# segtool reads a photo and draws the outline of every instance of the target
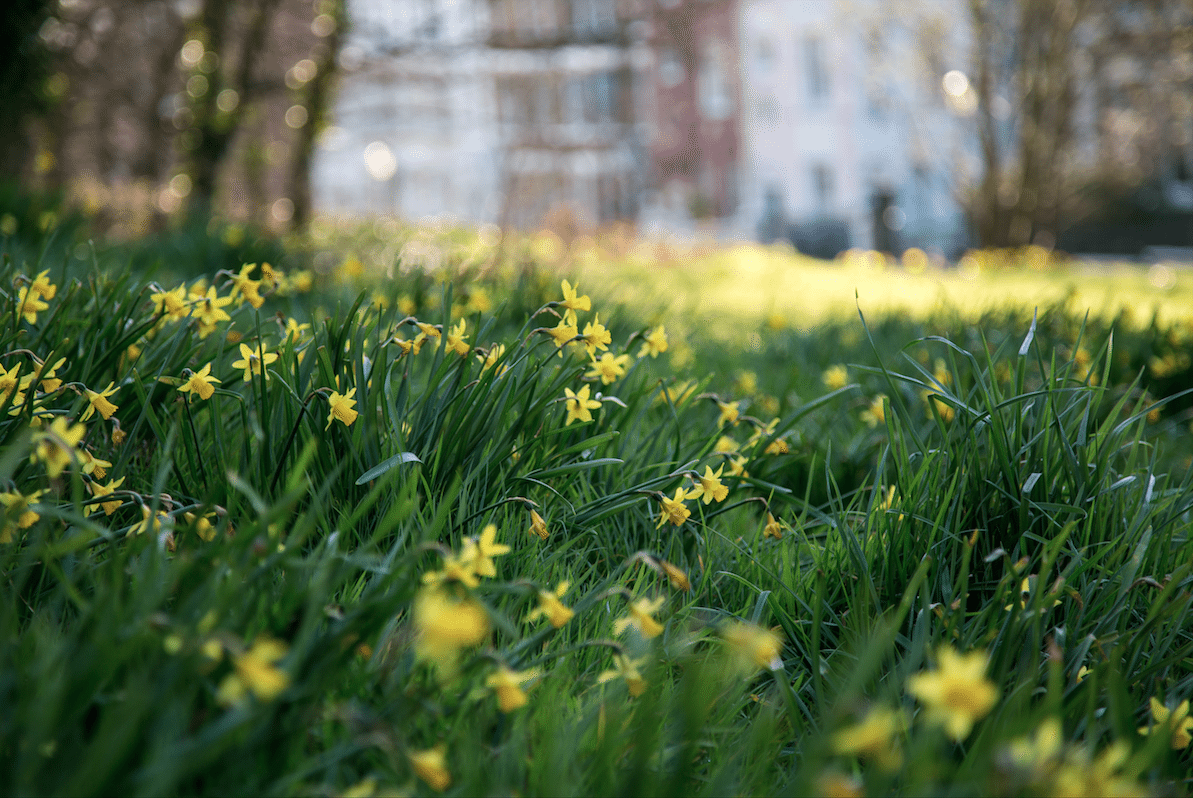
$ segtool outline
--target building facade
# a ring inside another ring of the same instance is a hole
[[[967,233],[954,176],[973,148],[963,124],[973,97],[962,72],[967,44],[953,25],[930,29],[930,21],[951,10],[952,0],[924,4],[929,12],[912,23],[898,21],[879,2],[791,2],[787,0],[744,0],[740,12],[740,72],[743,89],[741,207],[735,218],[737,234],[767,240],[790,239],[798,249],[826,257],[851,246],[898,252],[909,246],[953,255],[967,244]]]

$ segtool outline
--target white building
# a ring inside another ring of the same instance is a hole
[[[321,211],[391,213],[407,218],[452,217],[466,221],[532,226],[556,209],[566,208],[588,224],[634,215],[643,171],[632,95],[633,55],[617,0],[351,0],[351,34],[342,56],[344,72],[334,112],[334,125],[322,143],[312,171],[316,203]]]
[[[909,245],[951,254],[967,242],[964,218],[954,182],[959,164],[972,156],[972,141],[959,122],[974,110],[974,96],[962,71],[966,62],[965,26],[954,22],[964,11],[956,0],[929,0],[911,5],[918,13],[909,18],[897,16],[888,2],[868,1],[743,0],[740,15],[742,90],[741,208],[734,224],[740,235],[765,238],[792,237],[800,248],[827,254],[846,246],[899,250]]]
[[[412,220],[437,215],[479,220],[493,216],[497,172],[493,156],[496,146],[492,90],[484,69],[482,44],[485,28],[485,0],[433,0],[427,3],[404,0],[351,0],[349,7],[352,29],[341,56],[343,75],[334,113],[334,124],[323,138],[313,168],[313,184],[319,209],[335,213],[366,212],[392,213]]]

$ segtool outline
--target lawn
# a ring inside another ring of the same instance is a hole
[[[1122,313],[1100,299],[1147,295],[1147,272],[1080,280],[1092,294],[1068,295],[1073,273],[1006,264],[955,272],[808,262],[772,250],[677,252],[614,239],[592,244],[396,225],[321,225],[285,243],[215,222],[138,242],[87,244],[86,220],[49,222],[17,212],[2,239],[0,384],[0,592],[0,783],[7,794],[635,795],[824,794],[1172,795],[1189,793],[1193,640],[1190,326],[1180,309],[1189,281],[1177,272],[1162,313]]]

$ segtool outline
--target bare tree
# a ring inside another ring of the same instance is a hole
[[[295,152],[290,164],[287,194],[293,203],[292,224],[296,227],[306,226],[312,213],[311,183],[311,168],[315,146],[319,135],[325,129],[331,108],[339,53],[348,21],[345,0],[324,0],[314,23],[319,40],[312,49],[310,61],[315,74],[295,82],[303,83],[297,91],[297,102],[306,109],[308,122],[299,128]]]
[[[187,161],[192,184],[191,202],[194,209],[205,213],[212,205],[222,164],[248,107],[255,98],[258,84],[253,80],[256,66],[265,48],[266,36],[280,0],[253,0],[249,2],[233,2],[229,0],[204,0],[199,19],[200,39],[206,50],[196,61],[188,83],[188,91],[195,99],[192,108],[194,120]]]

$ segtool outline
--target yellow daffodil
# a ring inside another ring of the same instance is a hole
[[[778,670],[784,667],[780,656],[782,648],[781,639],[773,632],[748,622],[735,621],[723,628],[722,635],[728,644],[736,651],[743,666],[749,669],[763,669]]]
[[[39,501],[41,495],[46,491],[40,490],[27,495],[17,492],[6,492],[0,493],[0,503],[4,509],[4,521],[3,526],[0,530],[0,544],[12,543],[14,531],[26,529],[33,525],[40,517],[39,513],[31,507]]]
[[[898,740],[898,736],[906,724],[902,713],[888,708],[878,708],[871,711],[859,722],[836,733],[832,739],[833,750],[838,754],[850,755],[872,759],[884,770],[891,771],[898,769],[902,763],[902,752]]]
[[[1010,760],[1021,770],[1036,771],[1049,767],[1059,758],[1063,750],[1063,726],[1057,717],[1047,717],[1031,735],[1014,739],[1008,744],[1007,753]]]
[[[693,476],[695,485],[687,494],[687,498],[694,499],[701,499],[706,506],[714,501],[719,502],[723,501],[728,495],[728,487],[721,483],[720,478],[724,470],[723,464],[714,474],[710,466],[705,465],[705,472],[703,476]]]
[[[260,308],[264,301],[258,292],[262,281],[249,279],[249,275],[257,265],[256,264],[244,264],[238,274],[231,277],[233,289],[230,293],[230,297],[234,301],[241,297],[254,308]]]
[[[654,599],[643,597],[628,605],[629,615],[614,622],[613,630],[615,635],[620,635],[631,626],[638,630],[644,638],[651,639],[662,633],[664,627],[652,617],[663,605],[665,598],[661,597]]]
[[[692,514],[684,504],[687,494],[684,488],[677,488],[673,499],[662,495],[661,500],[660,516],[655,528],[659,528],[669,521],[676,526],[681,526]]]
[[[420,658],[430,660],[441,668],[450,669],[462,649],[477,645],[485,640],[489,632],[489,617],[484,607],[477,601],[467,597],[458,599],[450,597],[440,588],[425,588],[419,592],[415,599],[412,614],[417,636],[416,652]]]
[[[726,425],[732,426],[737,423],[740,413],[739,404],[736,402],[727,403],[716,400],[720,413],[718,420],[718,427],[722,427]]]
[[[742,370],[737,373],[734,384],[734,390],[738,393],[746,395],[752,395],[757,392],[757,375],[754,371],[746,370]]]
[[[214,514],[209,514],[202,516],[196,516],[194,513],[188,512],[184,514],[184,521],[193,527],[196,533],[203,541],[208,542],[213,541],[216,535],[216,530],[210,519]]]
[[[284,330],[283,341],[287,341],[293,343],[299,343],[306,337],[310,329],[310,323],[299,323],[295,318],[287,318]]]
[[[658,564],[667,576],[672,586],[676,589],[682,591],[687,591],[691,589],[691,583],[686,573],[679,567],[665,560],[660,560]]]
[[[408,340],[404,339],[399,335],[395,334],[388,342],[398,345],[401,349],[403,355],[418,355],[426,338],[425,334],[419,333],[414,339]]]
[[[338,420],[347,426],[351,426],[357,418],[359,412],[354,409],[356,401],[353,397],[357,388],[353,387],[345,395],[334,391],[328,396],[329,412],[325,429],[329,429],[334,419]]]
[[[452,779],[446,763],[446,747],[443,743],[430,749],[409,752],[408,757],[412,768],[418,777],[422,780],[436,792],[442,792],[450,786]]]
[[[290,676],[275,664],[286,656],[289,648],[284,642],[261,636],[246,652],[234,656],[235,672],[226,677],[217,690],[217,701],[226,706],[242,703],[250,692],[262,701],[272,701],[290,685]]]
[[[78,446],[87,431],[83,424],[71,424],[66,418],[59,416],[54,419],[48,430],[35,433],[33,459],[41,462],[45,465],[47,473],[51,478],[57,477],[72,460],[79,457]]]
[[[777,438],[768,444],[764,450],[764,454],[773,455],[789,454],[790,447],[786,440],[782,438]]]
[[[475,572],[480,576],[487,577],[496,577],[497,573],[492,558],[506,554],[512,549],[508,545],[496,543],[497,527],[493,524],[489,524],[484,527],[480,536],[476,541],[474,563]]]
[[[591,299],[586,295],[582,296],[578,296],[578,284],[574,289],[567,279],[562,281],[561,288],[565,299],[558,304],[571,311],[587,311],[591,310]]]
[[[185,285],[168,291],[159,291],[151,294],[150,299],[154,307],[154,313],[163,315],[166,320],[180,321],[190,315],[191,311],[187,301],[187,293]]]
[[[653,358],[657,358],[659,354],[667,351],[668,347],[668,339],[663,325],[662,325],[648,332],[644,337],[643,344],[638,353],[638,359],[648,355]]]
[[[118,478],[102,486],[96,479],[87,483],[92,497],[101,498],[109,496],[124,483],[125,477]],[[114,499],[107,501],[97,503],[108,516],[112,515],[121,505],[122,501],[118,499]],[[97,508],[96,503],[89,503],[85,508],[85,514],[89,514]]]
[[[465,334],[466,324],[466,320],[460,318],[459,322],[448,331],[445,345],[447,349],[454,351],[461,356],[466,356],[470,350],[470,348],[466,341],[467,336]]]
[[[17,302],[17,313],[21,316],[30,324],[37,324],[37,313],[48,309],[48,304],[41,300],[41,294],[27,287],[23,287],[19,290]]]
[[[10,369],[6,369],[0,365],[0,396],[7,400],[22,387],[22,378],[18,377],[22,366],[22,362],[18,362]],[[19,402],[14,400],[12,404],[22,404],[24,400],[22,396]]]
[[[561,581],[554,591],[539,590],[539,607],[529,613],[527,620],[532,622],[538,618],[545,616],[556,629],[560,628],[564,625],[574,616],[574,612],[560,601],[569,589],[570,583],[566,581]]]
[[[208,363],[200,371],[192,373],[178,389],[181,392],[190,394],[189,399],[196,395],[202,400],[209,400],[214,394],[214,384],[222,382],[210,374],[212,364]]]
[[[587,323],[583,329],[582,340],[590,358],[594,358],[597,351],[607,349],[612,340],[611,335],[605,327],[599,322],[599,314],[595,315],[594,321]]]
[[[970,733],[975,723],[989,713],[998,700],[998,693],[994,684],[985,678],[987,654],[979,650],[962,656],[949,646],[943,646],[938,652],[938,670],[931,672],[924,672],[908,677],[907,690],[925,705],[928,719],[943,725],[947,734],[956,741],[964,740]]]
[[[482,373],[493,367],[504,356],[506,349],[505,345],[498,343],[490,346],[488,353],[483,356],[481,369]],[[505,371],[507,367],[503,366],[496,372],[499,375]]]
[[[206,294],[197,302],[192,314],[198,322],[198,330],[201,338],[205,338],[216,329],[219,322],[229,321],[231,317],[223,308],[234,300],[231,296],[219,297],[214,286],[207,289]]]
[[[815,794],[828,798],[865,798],[866,793],[863,784],[860,779],[834,771],[829,771],[822,774],[817,780]]]
[[[773,538],[776,540],[782,539],[783,535],[782,525],[769,511],[767,514],[767,522],[764,528],[763,535],[767,538]]]
[[[870,428],[874,428],[881,424],[885,423],[885,412],[884,401],[887,397],[884,395],[877,395],[861,413],[861,418]]]
[[[90,451],[85,448],[80,448],[78,454],[82,473],[89,475],[93,475],[99,479],[106,479],[107,469],[113,467],[111,462],[95,456]]]
[[[265,380],[269,380],[269,374],[265,367],[278,360],[278,354],[264,351],[263,346],[259,344],[255,350],[243,343],[239,343],[239,348],[241,355],[241,360],[232,363],[232,368],[243,369],[243,382],[249,382],[254,374],[260,374]]]
[[[47,269],[36,275],[29,287],[31,292],[38,293],[44,300],[50,300],[54,298],[58,288],[49,280],[49,270]]]
[[[566,318],[560,320],[555,328],[544,328],[544,332],[553,339],[557,348],[559,348],[559,353],[562,354],[562,347],[579,335],[576,327],[573,323],[571,325]]]
[[[421,333],[427,340],[434,339],[437,346],[442,338],[442,332],[438,326],[427,323],[415,321],[415,325],[419,328]]]
[[[540,674],[537,670],[532,670],[516,672],[502,664],[497,671],[489,676],[486,681],[487,686],[493,689],[497,697],[499,707],[503,713],[509,713],[524,706],[528,703],[528,698],[521,685],[535,678]]]
[[[173,524],[173,520],[166,512],[159,510],[155,513],[146,505],[141,505],[140,509],[142,516],[142,520],[129,528],[125,535],[131,537],[149,532],[156,535],[166,527],[167,531]]]
[[[108,397],[114,395],[119,389],[110,381],[108,386],[98,393],[89,389],[84,389],[88,403],[85,407],[80,417],[80,421],[87,421],[97,410],[104,420],[109,420],[119,407],[109,401]]]
[[[67,359],[63,357],[56,361],[52,366],[47,363],[42,363],[36,373],[36,377],[40,380],[39,386],[39,390],[46,393],[51,393],[58,390],[61,386],[63,381],[55,375],[57,370],[63,367]]]
[[[609,352],[604,352],[599,360],[592,358],[592,366],[584,376],[591,379],[600,378],[602,384],[606,385],[610,384],[625,374],[626,368],[630,361],[630,355],[624,354],[615,356]]]
[[[574,392],[569,388],[565,388],[567,417],[564,426],[570,425],[573,421],[590,422],[593,418],[590,410],[600,408],[601,404],[599,400],[589,398],[590,389],[588,385],[583,385],[578,392]]]
[[[848,372],[845,366],[838,364],[827,368],[822,376],[823,384],[831,391],[838,390],[844,387],[848,384]]]
[[[597,679],[598,683],[604,683],[619,678],[624,679],[627,689],[631,696],[638,697],[645,691],[646,682],[639,669],[645,662],[645,658],[633,659],[618,652],[614,657],[614,669],[602,672]]]
[[[1190,717],[1190,700],[1184,699],[1176,708],[1171,710],[1153,696],[1150,700],[1150,710],[1153,721],[1152,725],[1138,728],[1138,733],[1145,735],[1166,731],[1171,734],[1171,748],[1181,750],[1190,746],[1193,741],[1193,717]]]
[[[530,509],[531,519],[531,523],[528,532],[533,535],[537,535],[542,540],[547,540],[549,535],[547,525],[542,516],[538,514],[536,510]]]
[[[283,283],[285,276],[283,271],[272,266],[266,262],[262,262],[260,268],[263,282],[272,285],[275,289]]]
[[[422,578],[423,584],[436,585],[453,580],[473,589],[480,585],[477,572],[477,546],[473,541],[469,540],[464,542],[463,551],[459,555],[451,554],[444,557],[443,570],[425,573]]]
[[[720,453],[733,453],[738,451],[739,445],[735,440],[730,437],[722,434],[718,439],[714,446],[714,451]]]

